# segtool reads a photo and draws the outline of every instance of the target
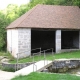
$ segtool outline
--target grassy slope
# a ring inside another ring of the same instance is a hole
[[[59,54],[55,54],[52,56],[51,54],[47,54],[46,59],[49,60],[59,59],[64,58],[68,58],[66,59],[73,58],[80,58],[80,51],[76,51],[72,52],[68,52]],[[24,58],[19,60],[20,63],[31,62],[33,61],[33,57],[29,58]],[[35,56],[35,61],[37,61],[45,58],[44,57],[43,55],[41,56]],[[16,61],[16,59],[12,59],[14,60],[10,61],[10,63],[15,63]]]
[[[0,54],[0,56],[4,56],[9,59],[12,60],[14,60],[14,58],[9,52],[5,52],[1,51]]]
[[[11,80],[80,80],[80,76],[76,76],[67,74],[54,74],[42,73],[38,73],[34,72],[36,73],[32,73],[26,76],[19,76]]]

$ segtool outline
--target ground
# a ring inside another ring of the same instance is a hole
[[[67,53],[55,54],[52,56],[50,53],[49,55],[46,55],[46,57],[48,60],[52,60],[53,57],[54,59],[62,59],[62,58],[67,58],[68,60],[69,58],[80,58],[80,51],[68,52],[68,53],[66,52]],[[4,58],[7,58],[4,60],[3,61],[6,61],[7,60],[8,61],[9,58],[9,62],[11,62],[11,63],[16,63],[16,59],[12,58],[12,56],[9,55],[9,54],[4,53],[2,54],[2,53],[0,53],[0,57],[1,59],[0,60],[1,61],[3,57],[2,56],[4,56]],[[7,75],[11,75],[12,78],[13,73],[12,72],[5,72],[0,70],[0,80],[7,80],[5,78],[10,78],[10,76]],[[36,77],[38,76],[39,77],[41,75],[42,77],[40,79],[37,79],[37,80],[43,80],[44,79],[43,76],[42,76],[43,74],[41,73],[41,74],[38,74],[38,73],[31,73],[30,75],[32,76],[27,76],[30,77],[28,80],[30,79],[30,80],[36,80],[36,79],[31,79],[31,78]],[[28,60],[27,58],[21,59],[18,61],[23,63],[24,62],[32,61],[32,59],[29,58]],[[25,76],[20,78],[20,77],[16,78],[12,80],[24,80],[28,78],[24,78]],[[71,79],[70,80],[80,80],[80,77],[73,76],[73,78],[71,77]],[[35,57],[35,59],[37,62],[41,58],[38,56]],[[55,78],[55,80],[60,80],[60,79],[56,79],[56,77],[54,76],[54,73],[52,79]],[[61,80],[64,79],[64,80],[69,80],[69,79],[66,78],[66,79],[63,78],[62,75],[60,77],[62,77]],[[49,79],[51,80],[50,78],[51,76],[46,79],[47,80],[47,79],[49,80]],[[41,59],[43,58],[44,59],[44,57],[41,56],[42,58]],[[44,74],[46,77],[47,75]],[[56,76],[59,76],[58,74]],[[70,75],[68,77],[70,77]],[[67,77],[67,75],[66,76]],[[5,55],[4,54],[5,54]],[[30,60],[29,60],[30,59]],[[5,75],[4,75],[5,74]],[[37,74],[37,75],[36,74]],[[49,74],[48,74],[49,75]],[[35,75],[36,75],[36,76]],[[5,76],[5,77],[4,77]],[[3,78],[4,78],[4,79]],[[74,78],[74,79],[73,79]]]

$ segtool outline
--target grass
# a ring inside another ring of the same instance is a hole
[[[11,79],[14,80],[80,80],[80,76],[71,75],[69,74],[58,74],[50,73],[52,74],[46,73],[42,73],[34,72],[26,76],[16,76],[18,77]]]
[[[72,58],[80,58],[80,51],[76,51],[72,52],[67,52],[58,54],[50,55],[52,54],[47,54],[46,57],[47,60],[51,60],[65,58],[67,59]],[[16,63],[17,60],[12,57],[10,53],[6,52],[0,52],[0,56],[5,56],[9,59],[11,60],[8,62],[12,63]],[[17,62],[21,63],[32,62],[33,61],[33,57],[26,57],[28,58],[19,59],[19,61]],[[44,59],[44,55],[38,56],[40,55],[34,57],[35,62],[36,61],[43,60]]]
[[[65,58],[67,59],[72,58],[80,58],[80,51],[76,51],[72,52],[65,52],[65,53],[50,55],[52,54],[47,54],[46,57],[47,60],[51,60]],[[33,57],[29,57],[27,58],[19,59],[19,61],[17,62],[21,63],[32,62],[33,61]],[[44,55],[38,56],[40,55],[34,57],[35,62],[36,61],[43,60],[44,59]],[[12,63],[16,63],[16,59],[13,59],[9,62]]]
[[[13,59],[13,58],[9,52],[7,52],[1,51],[0,54],[0,56],[4,56],[9,59]]]

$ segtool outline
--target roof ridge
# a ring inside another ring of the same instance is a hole
[[[32,11],[27,15],[23,21],[21,21],[21,23],[20,23],[16,26],[20,26],[18,25],[21,24],[31,13],[40,5],[37,5],[31,9]],[[26,14],[26,13],[25,12],[25,14]]]

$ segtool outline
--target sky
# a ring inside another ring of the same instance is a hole
[[[19,7],[19,5],[28,3],[30,0],[0,0],[0,9],[4,9],[10,4],[17,4]]]

